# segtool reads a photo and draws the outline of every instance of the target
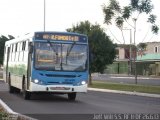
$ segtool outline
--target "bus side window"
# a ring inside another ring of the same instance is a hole
[[[18,45],[18,52],[22,51],[22,42],[19,42]]]
[[[11,47],[10,45],[8,46],[7,46],[6,50],[7,48],[7,52],[6,55],[8,56],[7,54],[9,54],[8,60],[9,62],[11,59],[10,55],[11,56],[10,46]]]
[[[15,61],[15,44],[13,44],[12,49],[12,61]]]
[[[24,41],[22,47],[22,51],[25,51],[26,43],[26,41]]]
[[[19,50],[18,55],[19,53],[18,61],[22,61],[22,56],[23,56],[22,52],[23,42],[20,42],[19,45]]]
[[[16,43],[15,50],[16,53],[17,51],[18,43]]]
[[[28,51],[28,44],[29,40],[27,39],[25,46],[25,51]]]
[[[18,54],[18,50],[19,52],[18,47],[18,43],[16,43],[15,52],[15,60],[17,63],[19,55]]]
[[[19,50],[21,53],[22,49],[22,42],[20,42],[19,45]]]
[[[24,50],[24,54],[23,61],[27,62],[28,60],[28,38],[27,41],[25,43]]]
[[[10,48],[10,60],[8,61],[12,61],[12,49],[13,45],[11,43]]]
[[[12,44],[12,52],[14,52],[14,44]]]
[[[22,61],[24,61],[24,57],[25,45],[26,41],[23,41],[22,44]]]

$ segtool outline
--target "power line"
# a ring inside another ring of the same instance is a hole
[[[115,39],[115,40],[121,44],[122,44],[115,36],[111,31],[110,28],[108,29],[109,31]]]
[[[148,41],[148,43],[151,39],[152,41],[152,38],[156,35],[152,35],[152,36]]]
[[[143,43],[145,39],[146,39],[148,34],[149,34],[149,29],[150,31],[149,27],[148,30],[143,39],[142,42]]]

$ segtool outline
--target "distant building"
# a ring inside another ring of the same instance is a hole
[[[135,47],[133,46],[131,46],[131,56],[130,53],[130,45],[123,44],[119,44],[116,49],[116,57],[114,62],[113,63],[113,64],[107,66],[107,69],[103,72],[110,74],[134,74],[134,58],[136,59],[136,63],[137,65],[136,69],[137,71],[137,75],[152,76],[160,76],[160,42],[147,42],[143,44],[145,44],[145,48],[137,48],[137,54],[135,51]]]
[[[160,76],[160,42],[146,42],[148,43],[144,43],[146,44],[146,48],[144,49],[139,49],[137,53],[137,64],[138,68],[137,69],[137,73],[140,75],[147,75]]]
[[[118,44],[116,50],[116,56],[115,60],[113,64],[107,66],[107,69],[103,72],[110,74],[131,74],[132,70],[131,72],[132,65],[131,63],[133,63],[130,61],[133,61],[135,54],[134,50],[134,46],[133,45],[131,46],[128,44]],[[132,48],[131,50],[132,52],[130,57],[130,47]]]

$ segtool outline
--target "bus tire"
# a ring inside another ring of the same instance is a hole
[[[68,99],[74,101],[76,98],[76,93],[68,93]]]
[[[22,90],[23,98],[26,100],[30,100],[31,94],[30,92],[26,90],[26,84],[25,80],[23,80],[22,85]]]
[[[30,100],[31,94],[30,92],[25,90],[23,93],[23,98],[26,100]]]
[[[11,87],[11,80],[10,75],[9,73],[8,79],[9,91],[9,93],[14,93],[15,89],[12,85]]]
[[[14,93],[14,87],[10,85],[9,86],[9,93]]]

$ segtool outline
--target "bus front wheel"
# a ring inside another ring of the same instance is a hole
[[[23,90],[23,97],[25,100],[29,100],[31,96],[31,93],[25,90],[24,92]]]
[[[69,100],[73,100],[73,102],[76,98],[76,93],[68,93],[68,98]]]

